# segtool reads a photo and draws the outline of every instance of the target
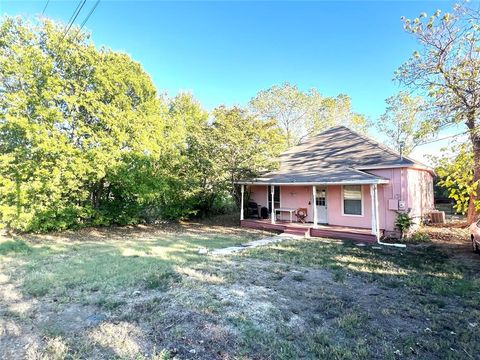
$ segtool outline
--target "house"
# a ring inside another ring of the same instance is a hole
[[[367,241],[375,241],[388,234],[395,232],[395,222],[398,211],[408,211],[418,224],[424,215],[434,209],[433,188],[434,171],[427,166],[400,154],[369,138],[342,126],[331,128],[284,152],[279,158],[280,166],[278,170],[264,174],[258,178],[240,181],[242,192],[241,225],[247,227],[268,229],[309,236],[320,236]],[[244,204],[246,196],[250,205],[253,201],[260,208],[264,207],[269,209],[269,219],[250,219],[245,217]],[[300,208],[306,209],[307,215],[305,223],[296,222],[295,211]]]

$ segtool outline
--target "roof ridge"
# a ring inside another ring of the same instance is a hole
[[[357,131],[345,126],[339,126],[346,129],[376,146],[386,151],[395,156],[399,157],[400,159],[404,158],[409,160],[413,162],[415,162],[414,160],[409,158],[406,156],[402,156],[400,153],[384,144],[376,140],[365,134],[362,134],[358,132]]]
[[[405,159],[411,161],[412,163],[430,168],[430,167],[423,163],[408,156],[404,155],[402,155],[397,151],[378,141],[374,139],[368,135],[360,133],[359,132],[348,127],[343,125],[338,125],[337,128],[343,128],[368,141],[379,148],[384,150],[395,156],[399,157],[400,160]],[[334,128],[335,127],[332,127],[323,132],[325,132]]]

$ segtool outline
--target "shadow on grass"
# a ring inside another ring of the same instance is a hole
[[[346,242],[308,239],[310,240],[289,242],[268,247],[249,251],[245,256],[261,259],[270,260],[281,263],[288,263],[303,266],[326,268],[338,272],[349,272],[353,274],[357,274],[370,281],[379,281],[383,284],[390,287],[410,286],[411,290],[428,291],[442,295],[471,295],[480,290],[480,283],[470,265],[457,261],[446,250],[434,245],[416,247],[410,246],[405,250],[389,248],[375,249],[371,247],[358,247],[352,242]]]
[[[46,240],[45,245],[19,239],[10,240],[0,243],[0,255],[19,260],[17,272],[13,275],[20,284],[24,294],[36,297],[49,295],[67,298],[72,296],[82,298],[99,291],[99,296],[136,290],[138,288],[165,290],[172,284],[181,281],[181,275],[176,272],[175,267],[189,266],[208,259],[197,252],[200,247],[217,248],[245,242],[244,238],[237,236],[201,234],[165,234],[161,236],[137,240],[127,238],[122,241],[98,241],[98,237],[90,241],[66,241]]]

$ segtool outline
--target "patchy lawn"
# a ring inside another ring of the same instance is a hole
[[[296,240],[252,250],[234,257],[214,258],[199,254],[198,247],[216,248],[234,245],[265,236],[263,232],[209,224],[181,224],[165,226],[97,229],[46,235],[0,239],[0,358],[61,359],[91,358],[154,359],[294,359],[298,358],[355,359],[475,359],[480,352],[480,256],[471,254],[467,240],[450,242],[440,238],[426,244],[413,245],[405,249],[358,247],[352,243],[323,239]]]

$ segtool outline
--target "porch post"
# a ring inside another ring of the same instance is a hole
[[[313,202],[313,223],[315,228],[317,225],[318,220],[317,217],[316,197],[316,186],[314,185],[312,186]]]
[[[275,224],[275,215],[274,198],[275,186],[273,185],[271,185],[271,223],[274,224]]]
[[[371,215],[372,219],[371,224],[371,233],[377,237],[378,240],[379,236],[379,229],[378,208],[378,195],[377,186],[376,184],[372,184],[370,185],[371,205]]]
[[[241,202],[240,215],[240,219],[241,221],[244,220],[244,184],[242,184],[241,187]]]

